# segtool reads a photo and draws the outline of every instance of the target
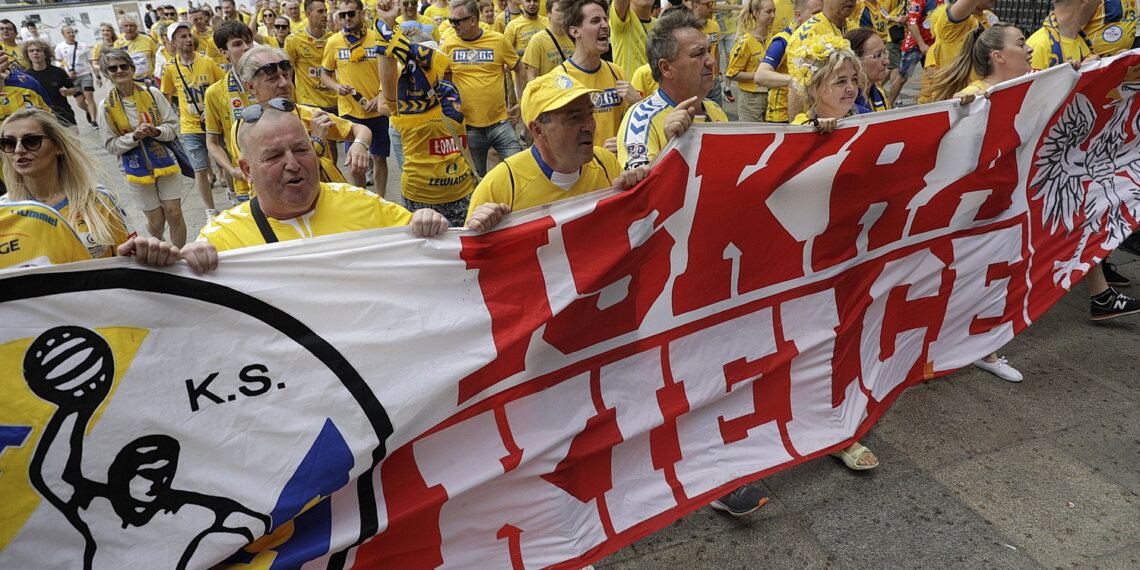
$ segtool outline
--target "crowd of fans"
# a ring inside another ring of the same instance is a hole
[[[614,186],[627,189],[642,180],[666,143],[697,121],[728,121],[727,104],[742,121],[813,125],[824,137],[850,115],[888,110],[899,104],[903,86],[922,69],[919,103],[955,99],[966,106],[1000,82],[1055,65],[1074,65],[1132,48],[1137,0],[1054,0],[1051,15],[1029,36],[992,13],[994,0],[734,0],[613,0],[412,0],[258,1],[252,14],[225,0],[218,5],[149,8],[142,23],[129,14],[99,26],[99,44],[77,43],[74,27],[63,26],[58,46],[26,23],[22,42],[15,23],[0,19],[0,76],[4,81],[0,143],[8,200],[0,205],[0,219],[40,240],[0,263],[1,267],[126,255],[160,266],[183,258],[198,272],[215,270],[218,250],[362,229],[410,224],[418,236],[435,237],[452,225],[487,232],[511,212]],[[119,158],[132,203],[145,213],[149,238],[135,235],[118,200],[91,176],[95,166],[79,144],[71,96],[109,152]],[[1130,282],[1103,262],[1087,278],[1093,320],[1140,312],[1140,303],[1116,291]],[[209,220],[196,241],[188,243],[181,202],[183,177],[193,178]],[[737,516],[763,506],[763,493],[748,484],[712,504]],[[851,469],[874,469],[880,460],[857,442],[835,454]],[[995,353],[975,363],[1007,381],[1022,381],[1022,374]],[[391,154],[400,173],[401,205],[383,200]],[[231,207],[216,209],[212,187],[225,183]],[[98,103],[95,90],[106,78],[112,87]],[[1134,235],[1123,246],[1138,254]]]

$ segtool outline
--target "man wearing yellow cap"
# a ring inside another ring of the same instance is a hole
[[[509,157],[490,171],[476,188],[472,196],[466,226],[481,231],[494,227],[507,213],[540,205],[610,187],[628,189],[645,177],[649,169],[643,168],[623,172],[614,153],[593,145],[595,123],[591,95],[602,91],[588,88],[571,76],[556,70],[528,83],[521,100],[522,117],[535,142],[530,149]]]

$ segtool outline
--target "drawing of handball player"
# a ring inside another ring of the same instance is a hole
[[[230,499],[173,488],[179,462],[180,444],[174,438],[161,434],[143,435],[123,446],[111,463],[104,482],[92,481],[82,471],[85,432],[94,414],[110,392],[115,370],[113,353],[107,342],[93,330],[65,325],[43,332],[30,346],[24,356],[24,377],[33,394],[59,407],[48,422],[30,463],[29,474],[33,487],[66,518],[85,540],[83,568],[116,567],[128,560],[141,560],[144,549],[148,567],[180,569],[203,564],[192,564],[197,547],[209,534],[236,533],[248,543],[269,532],[271,517],[253,511]]]

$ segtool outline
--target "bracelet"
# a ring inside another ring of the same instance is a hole
[[[362,139],[359,139],[359,138],[352,141],[352,144],[356,144],[358,143],[363,145],[367,147],[368,143]]]

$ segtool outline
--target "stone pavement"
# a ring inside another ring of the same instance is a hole
[[[1027,377],[1022,384],[1008,383],[973,367],[908,389],[863,440],[883,462],[876,470],[853,473],[828,456],[790,469],[756,482],[772,499],[762,510],[737,520],[705,507],[599,562],[595,567],[608,570],[703,568],[722,570],[732,568],[1140,568],[1140,369],[1132,352],[1140,346],[1140,315],[1094,324],[1088,320],[1088,295],[1080,284],[1040,320],[1001,351]],[[101,179],[120,194],[125,188],[113,158],[104,152],[92,128],[80,126],[81,137],[108,171]],[[184,205],[191,240],[205,221],[201,201],[187,181]],[[1122,274],[1140,283],[1140,259],[1120,252],[1112,256]],[[398,172],[392,163],[388,198],[398,198]],[[140,213],[127,201],[126,207],[137,230],[146,228]],[[214,193],[219,207],[227,203],[222,188]]]

